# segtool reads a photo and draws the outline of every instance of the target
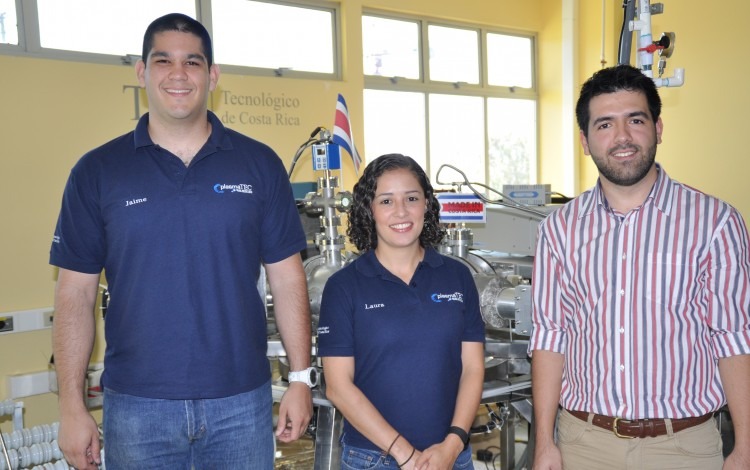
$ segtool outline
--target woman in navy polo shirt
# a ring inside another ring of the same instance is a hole
[[[444,236],[439,224],[439,206],[426,174],[412,158],[390,153],[371,162],[354,188],[353,207],[350,213],[348,235],[363,255],[329,278],[324,290],[318,332],[318,354],[323,360],[327,397],[345,416],[342,459],[343,469],[414,468],[446,469],[473,468],[468,433],[479,405],[483,385],[484,363],[484,324],[481,318],[477,290],[469,270],[457,260],[440,255],[434,248]]]

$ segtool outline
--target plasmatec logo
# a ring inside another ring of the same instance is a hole
[[[455,301],[463,303],[463,293],[459,292],[456,292],[451,294],[447,294],[435,293],[431,295],[431,301],[438,303],[445,301],[450,302]]]
[[[252,194],[253,190],[252,185],[248,184],[220,184],[218,183],[213,186],[213,190],[217,193],[222,194],[226,191],[233,193],[241,193]]]

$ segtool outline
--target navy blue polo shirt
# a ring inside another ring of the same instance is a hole
[[[408,285],[384,268],[370,250],[331,277],[324,288],[318,331],[318,356],[355,357],[354,383],[367,397],[390,424],[421,451],[445,438],[453,417],[462,368],[461,355],[462,342],[484,342],[484,325],[480,312],[477,289],[468,268],[455,259],[443,256],[432,249],[426,249],[424,258]],[[344,426],[345,442],[350,445],[375,450],[379,449],[346,421]]]
[[[105,322],[106,351],[103,384],[111,389],[136,396],[171,399],[193,399],[222,397],[253,390],[271,378],[267,355],[265,309],[256,286],[261,262],[274,264],[307,247],[287,174],[280,159],[268,146],[226,128],[211,111],[207,115],[213,129],[208,140],[187,168],[178,157],[154,144],[148,133],[148,114],[142,117],[134,130],[84,155],[71,171],[51,249],[50,264],[87,274],[105,271],[111,298]]]

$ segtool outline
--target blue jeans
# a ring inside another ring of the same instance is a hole
[[[103,407],[103,432],[105,465],[107,470],[136,469],[239,469],[268,470],[273,468],[275,438],[273,432],[272,413],[273,401],[269,382],[253,391],[225,398],[192,400],[173,400],[142,398],[124,394],[105,388]]]
[[[342,449],[341,466],[342,470],[399,470],[398,464],[392,456],[386,455],[381,451],[372,450],[355,447],[342,443]],[[453,468],[455,470],[473,470],[472,450],[470,445],[460,453],[455,462]]]

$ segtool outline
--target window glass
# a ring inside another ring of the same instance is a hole
[[[93,0],[37,0],[41,47],[48,48],[125,56],[129,54],[140,56],[141,52],[144,32],[149,24],[158,17],[171,12],[180,12],[196,18],[195,0],[131,0],[120,2]]]
[[[450,164],[457,167],[467,175],[471,182],[485,183],[485,156],[484,105],[482,97],[474,96],[466,96],[431,94],[429,98],[429,120],[430,176],[432,181],[436,183],[436,174],[441,164]],[[441,171],[441,181],[455,181],[456,173],[449,169]]]
[[[425,97],[423,93],[409,92],[400,92],[377,90],[364,90],[364,120],[365,144],[367,155],[365,159],[368,162],[381,155],[391,153],[399,153],[412,157],[427,171],[426,140]]]
[[[363,66],[365,75],[369,75],[415,79],[420,78],[419,53],[419,28],[416,22],[388,19],[370,16],[363,16],[362,21],[363,53]]]
[[[532,42],[530,38],[490,33],[487,33],[487,45],[488,81],[489,85],[532,88]]]
[[[325,73],[334,73],[334,11],[244,0],[213,0],[212,7],[213,37],[216,63],[275,69]]]
[[[429,56],[429,78],[434,81],[461,82],[472,84],[479,84],[479,76],[478,31],[431,25],[428,28]]]
[[[534,86],[534,38],[513,33],[503,34],[483,28],[443,22],[431,24],[429,19],[402,18],[385,14],[391,19],[374,16],[363,17],[363,47],[365,78],[364,122],[367,159],[386,153],[396,152],[409,154],[423,164],[435,185],[437,172],[444,163],[455,166],[471,180],[501,191],[503,184],[536,184],[537,164],[537,95]],[[392,71],[395,56],[411,58],[397,62],[409,64],[414,72],[410,81],[393,80],[388,84],[374,76],[407,76],[408,72]],[[442,183],[459,182],[462,176],[447,168],[440,172]]]
[[[18,45],[18,40],[17,17],[15,4],[15,0],[0,0],[0,44],[9,44]]]
[[[489,150],[489,186],[502,191],[502,184],[534,184],[536,179],[536,102],[532,100],[489,98],[487,111]]]

